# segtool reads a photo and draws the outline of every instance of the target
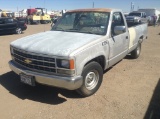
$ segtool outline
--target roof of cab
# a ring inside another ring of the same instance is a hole
[[[66,12],[110,12],[114,9],[106,8],[94,8],[90,9],[80,9],[70,10]]]

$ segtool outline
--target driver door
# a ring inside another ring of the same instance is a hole
[[[112,18],[111,33],[109,41],[110,52],[109,55],[109,66],[111,66],[118,62],[119,61],[126,56],[126,55],[128,51],[129,42],[129,38],[127,28],[126,28],[124,32],[118,35],[115,34],[114,31],[115,26],[126,26],[124,20],[124,19],[121,12],[115,12],[114,14],[113,12]]]

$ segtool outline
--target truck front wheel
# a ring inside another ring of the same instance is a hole
[[[133,59],[137,59],[140,55],[141,51],[141,43],[138,43],[137,47],[136,48],[136,49],[131,52],[131,56]]]
[[[82,74],[83,78],[83,83],[82,85],[77,91],[79,94],[85,97],[89,96],[95,93],[99,88],[102,82],[103,76],[103,70],[99,63],[95,62],[92,62],[88,64],[84,67]]]

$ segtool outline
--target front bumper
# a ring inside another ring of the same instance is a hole
[[[11,60],[10,62],[9,60],[9,65],[11,69],[12,70],[19,75],[19,74],[23,73],[27,75],[30,75],[35,77],[35,81],[38,83],[46,85],[54,86],[55,87],[64,88],[70,90],[74,90],[80,88],[83,82],[82,76],[70,77],[65,77],[52,75],[40,73],[32,71],[31,71],[20,66],[16,64]]]

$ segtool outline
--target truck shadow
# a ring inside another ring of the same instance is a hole
[[[123,59],[133,60],[133,59],[129,53],[128,55],[125,55],[127,56]]]
[[[144,118],[145,119],[160,119],[160,78],[159,80],[153,94],[149,105],[145,115]]]
[[[61,89],[53,87],[46,86],[40,85],[36,85],[38,86],[34,87],[24,84],[20,82],[20,79],[18,75],[11,71],[1,75],[0,76],[0,84],[5,88],[12,94],[23,100],[27,99],[40,102],[43,103],[51,104],[55,105],[63,103],[67,101],[66,97],[67,98],[81,98],[75,91],[71,91],[63,89]]]

